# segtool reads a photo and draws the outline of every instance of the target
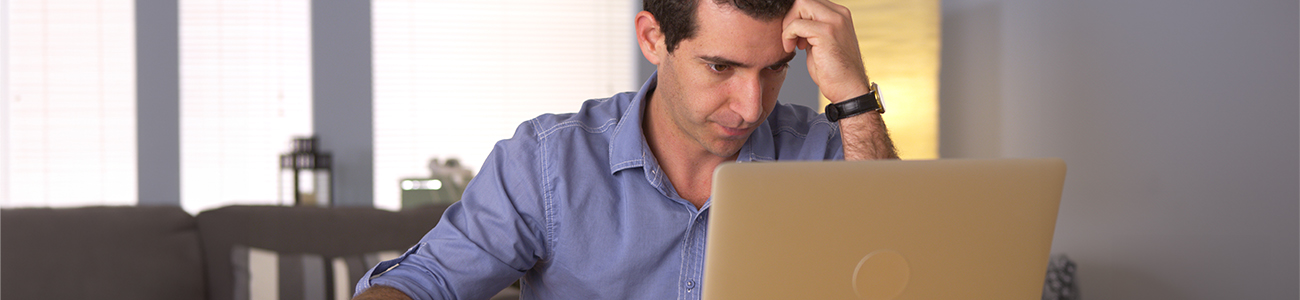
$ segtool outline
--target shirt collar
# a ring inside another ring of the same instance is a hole
[[[612,173],[625,169],[645,166],[647,159],[653,160],[653,156],[650,151],[644,136],[641,124],[647,96],[657,87],[657,73],[655,71],[632,98],[628,106],[624,111],[613,131],[613,136],[609,147],[610,171]]]

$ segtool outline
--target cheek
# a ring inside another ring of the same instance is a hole
[[[672,111],[679,123],[704,123],[715,111],[716,89],[709,89],[697,81],[693,81],[688,78],[680,78],[685,80],[676,82],[677,88],[673,93],[675,97],[670,101],[668,110]]]
[[[727,81],[722,80],[718,80],[711,74],[704,74],[687,83],[688,96],[690,100],[684,104],[692,107],[692,109],[704,114],[711,113],[726,103],[732,90]]]

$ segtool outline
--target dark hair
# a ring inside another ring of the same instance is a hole
[[[752,18],[767,21],[784,17],[793,5],[793,0],[643,0],[643,10],[650,12],[659,23],[661,32],[665,35],[665,45],[670,53],[675,50],[680,41],[693,37],[697,28],[697,22],[696,11],[699,1],[713,1],[719,4],[730,4]]]

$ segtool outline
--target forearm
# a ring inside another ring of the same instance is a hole
[[[395,288],[380,285],[376,285],[369,288],[354,297],[353,300],[410,300],[413,299]]]
[[[898,159],[898,155],[880,113],[870,112],[859,115],[842,119],[838,121],[840,128],[845,160]]]

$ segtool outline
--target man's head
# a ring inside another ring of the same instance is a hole
[[[794,0],[644,0],[642,9],[648,12],[656,18],[665,37],[665,43],[669,52],[673,52],[681,40],[692,38],[697,30],[697,20],[696,9],[700,1],[712,1],[717,4],[729,5],[753,18],[765,21],[775,20],[784,17],[793,5]]]
[[[708,0],[647,0],[647,9],[673,11],[657,13],[649,10],[638,13],[636,23],[638,42],[647,60],[658,66],[658,80],[646,110],[646,130],[652,149],[672,149],[690,157],[700,157],[706,153],[721,158],[733,157],[751,135],[774,109],[779,91],[786,75],[786,67],[795,54],[785,50],[782,37],[784,17],[792,5],[789,0],[775,4],[771,1],[749,0],[722,1]],[[657,3],[674,1],[695,3]]]

